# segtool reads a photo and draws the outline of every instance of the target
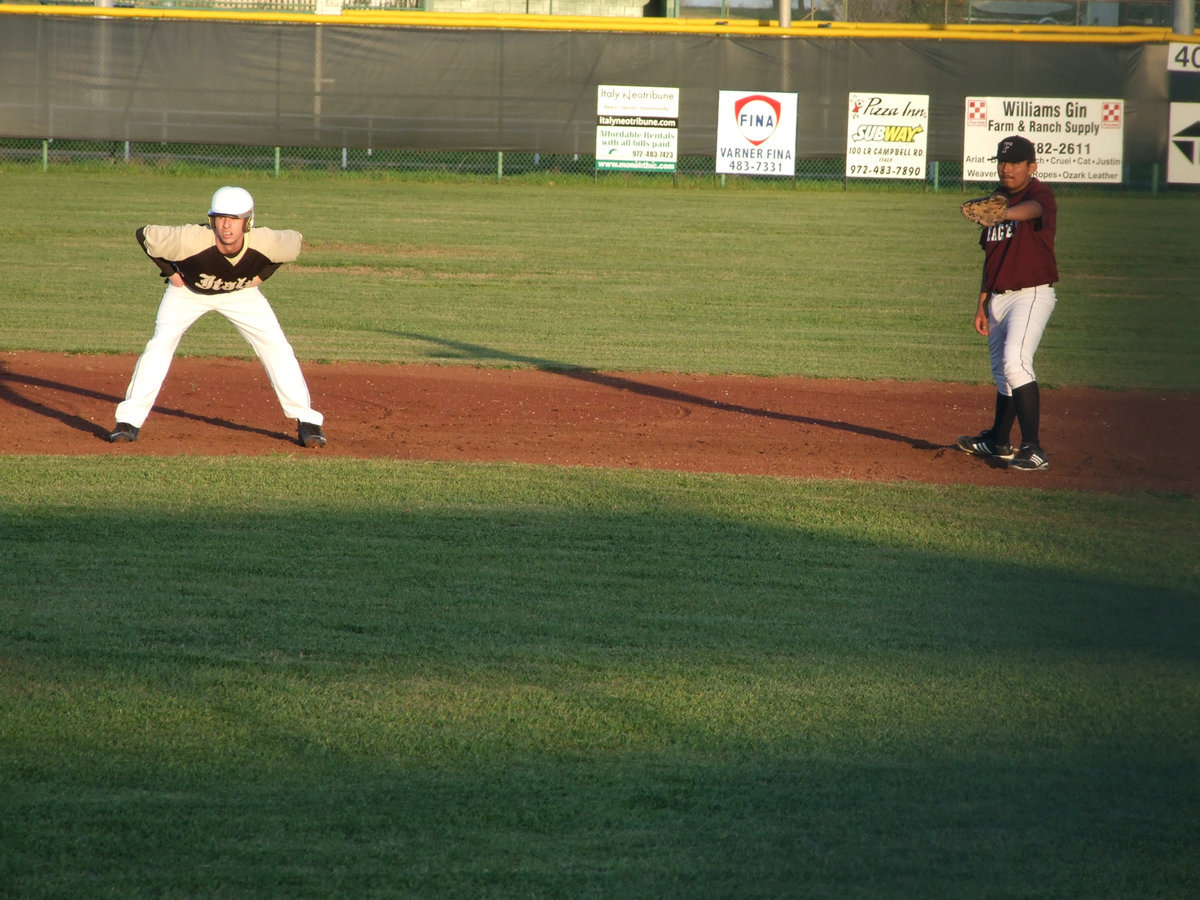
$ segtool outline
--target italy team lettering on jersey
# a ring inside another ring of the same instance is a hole
[[[264,281],[283,264],[298,259],[303,238],[298,231],[255,228],[246,233],[242,248],[237,255],[228,258],[215,246],[212,228],[206,225],[163,226],[149,224],[136,232],[137,239],[147,254],[158,266],[165,278],[177,272],[191,290],[204,294],[215,295],[248,288],[256,277]]]

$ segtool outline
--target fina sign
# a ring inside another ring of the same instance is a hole
[[[716,174],[791,176],[795,175],[795,159],[797,116],[797,93],[780,93],[721,91],[719,95],[716,164]]]

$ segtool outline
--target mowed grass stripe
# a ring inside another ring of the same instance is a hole
[[[6,459],[0,460],[0,534],[11,564],[3,569],[1,769],[9,821],[0,871],[17,892],[36,895],[161,893],[339,895],[749,896],[1020,893],[1183,894],[1193,875],[1187,850],[1197,822],[1197,570],[1187,562],[1197,531],[1197,505],[1189,499],[508,466],[268,459]],[[1031,527],[996,533],[1018,518]]]
[[[989,382],[986,347],[972,327],[982,257],[975,228],[960,218],[956,193],[880,193],[792,190],[784,184],[743,189],[662,184],[632,190],[616,184],[430,183],[373,177],[169,174],[127,171],[5,171],[6,219],[0,223],[3,332],[0,348],[137,354],[149,336],[161,288],[157,272],[132,238],[137,226],[202,221],[213,187],[233,180],[253,191],[259,226],[300,229],[306,240],[302,256],[269,280],[266,291],[301,359],[523,366],[548,365],[623,371],[670,371],[972,382]],[[1196,390],[1200,375],[1194,347],[1200,323],[1193,287],[1200,278],[1200,259],[1186,240],[1195,218],[1193,197],[1108,195],[1060,185],[1059,302],[1037,361],[1041,383]],[[251,355],[248,346],[225,321],[213,316],[202,318],[180,344],[185,355]],[[63,245],[73,248],[68,258],[44,265]]]

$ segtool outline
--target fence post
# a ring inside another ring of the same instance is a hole
[[[1173,30],[1175,34],[1190,36],[1195,33],[1195,9],[1194,0],[1175,0],[1173,12]]]
[[[277,145],[274,149],[274,173],[275,177],[279,177],[280,173],[281,155],[281,148]]]
[[[503,151],[497,151],[497,162],[496,173],[497,181],[502,180],[503,174]]]
[[[49,141],[43,138],[42,145],[42,166],[44,172],[48,171],[48,149]]]

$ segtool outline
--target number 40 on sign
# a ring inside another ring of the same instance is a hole
[[[1170,43],[1168,51],[1168,71],[1174,71],[1200,73],[1200,43]]]

